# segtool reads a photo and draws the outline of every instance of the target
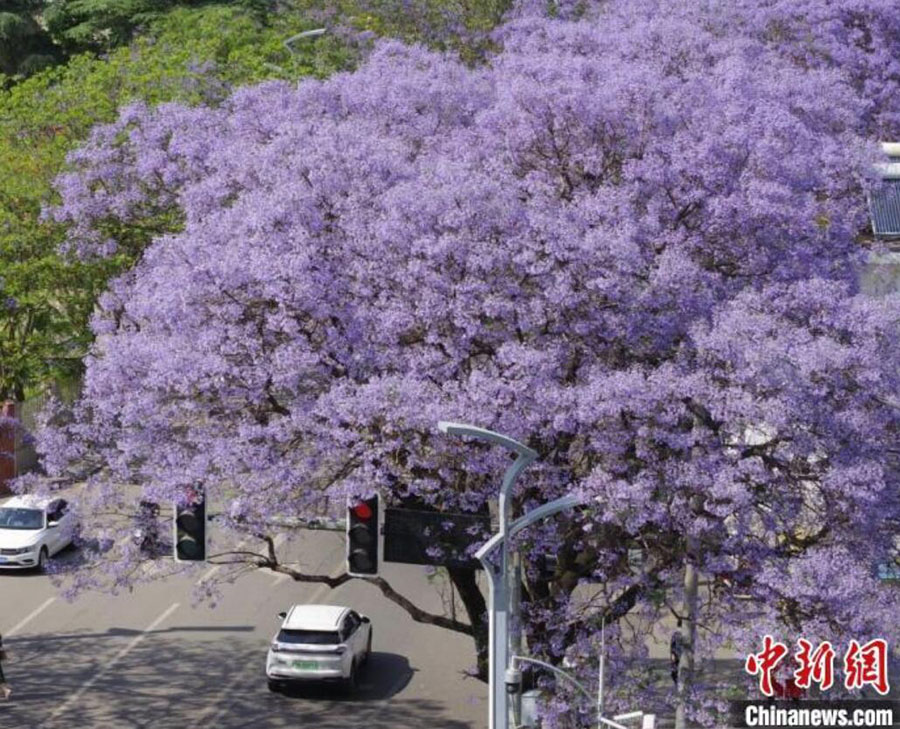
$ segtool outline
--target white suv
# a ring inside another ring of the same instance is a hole
[[[275,692],[289,682],[331,680],[341,680],[349,691],[356,690],[359,669],[368,659],[371,652],[372,630],[370,619],[346,607],[325,605],[294,605],[290,610],[279,614],[283,621],[281,628],[274,637],[267,656],[266,671],[269,689]]]
[[[0,568],[26,569],[31,568],[43,569],[48,558],[68,546],[73,540],[75,525],[68,511],[68,503],[63,498],[42,498],[27,495],[13,497],[0,506]]]

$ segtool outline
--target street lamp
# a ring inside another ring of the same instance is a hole
[[[326,31],[325,27],[301,32],[283,41],[284,46],[292,57],[295,57],[295,53],[291,44],[298,40],[309,37],[317,37],[323,35]]]
[[[613,716],[610,720],[603,716],[598,703],[597,729],[608,727],[612,729],[630,729],[624,722],[640,721],[640,729],[655,729],[655,715],[645,713],[641,711],[634,711]],[[519,678],[518,664],[527,663],[535,665],[550,671],[559,677],[569,682],[590,700],[595,699],[590,691],[581,683],[570,674],[546,662],[529,657],[521,656],[512,656],[512,673]],[[603,658],[601,654],[601,667]],[[602,683],[600,690],[602,695]]]
[[[537,452],[512,438],[472,425],[441,421],[437,428],[445,434],[477,438],[506,448],[516,454],[516,460],[506,469],[498,499],[499,531],[475,553],[490,578],[489,587],[489,729],[509,729],[509,712],[505,681],[506,669],[515,667],[510,665],[508,640],[510,611],[511,606],[518,618],[518,600],[510,602],[508,538],[540,519],[582,503],[576,496],[569,494],[531,511],[509,524],[510,499],[513,487],[521,472],[538,457]],[[499,565],[495,565],[487,557],[497,547],[501,549]]]
[[[612,729],[629,729],[623,722],[640,721],[640,729],[655,729],[655,715],[637,711],[616,715],[610,719],[603,716],[604,669],[605,659],[605,619],[601,623],[601,645],[599,665],[599,679],[596,706],[597,714],[597,729],[608,727]],[[514,681],[521,683],[521,672],[518,668],[519,663],[529,663],[546,669],[569,682],[588,698],[593,699],[589,690],[572,675],[546,662],[531,657],[512,655],[511,660],[512,667],[507,673],[507,685]]]
[[[326,28],[319,28],[298,33],[283,41],[283,45],[290,55],[293,62],[296,61],[296,52],[291,44],[296,41],[305,38],[312,38],[320,36],[326,33]],[[283,68],[275,64],[266,62],[262,65],[280,73],[287,73]]]

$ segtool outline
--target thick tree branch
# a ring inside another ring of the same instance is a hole
[[[474,636],[474,631],[471,625],[439,615],[424,611],[398,592],[382,577],[374,577],[372,578],[359,578],[374,585],[380,589],[383,595],[393,602],[405,609],[416,622],[430,624],[470,636]]]
[[[306,574],[278,562],[274,552],[274,544],[270,538],[265,538],[268,544],[269,557],[265,558],[258,554],[251,552],[232,551],[214,555],[220,557],[230,554],[251,556],[256,559],[251,563],[260,568],[267,568],[277,573],[287,575],[297,582],[325,584],[334,589],[353,579],[360,579],[377,587],[385,597],[401,607],[417,622],[433,625],[474,637],[474,630],[471,625],[423,610],[397,591],[382,577],[355,577],[345,573],[337,576]]]

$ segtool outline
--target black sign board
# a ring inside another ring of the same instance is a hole
[[[481,563],[470,555],[472,546],[479,547],[491,537],[491,522],[489,516],[464,513],[431,512],[399,508],[386,508],[384,515],[384,561],[474,569],[481,569]]]

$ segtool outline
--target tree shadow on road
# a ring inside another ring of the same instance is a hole
[[[134,639],[129,631],[82,635],[56,634],[10,640],[15,659],[4,665],[14,692],[12,699],[0,706],[0,727],[114,727],[118,729],[195,729],[202,727],[221,729],[275,729],[313,725],[318,729],[345,729],[351,726],[391,729],[438,727],[442,729],[481,729],[483,724],[456,719],[458,709],[450,699],[416,697],[405,690],[415,672],[406,657],[387,652],[372,652],[369,663],[361,671],[358,692],[347,696],[340,686],[310,684],[282,694],[269,692],[264,670],[266,643],[240,630],[225,636],[199,632],[189,641],[186,634],[175,629],[153,633],[124,654],[120,652]]]

